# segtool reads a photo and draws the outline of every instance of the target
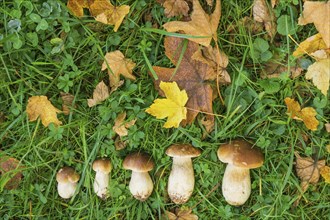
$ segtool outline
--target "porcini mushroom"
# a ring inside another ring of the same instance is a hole
[[[225,199],[230,205],[239,206],[244,204],[250,196],[251,190],[250,169],[258,168],[263,164],[264,158],[262,152],[258,149],[252,148],[252,144],[242,139],[238,139],[230,142],[231,143],[224,144],[220,146],[217,152],[219,160],[223,162],[228,164],[225,170],[222,183],[222,192]]]
[[[59,196],[65,199],[71,198],[74,194],[76,189],[77,183],[79,180],[80,179],[80,175],[71,167],[62,167],[58,172],[56,176],[56,179],[58,183],[58,185],[57,187]]]
[[[107,196],[107,190],[109,182],[109,173],[111,172],[112,168],[112,166],[109,159],[101,158],[103,159],[98,159],[94,161],[92,167],[96,174],[93,186],[94,190],[94,191],[100,198],[105,199]]]
[[[152,170],[154,166],[154,163],[150,155],[146,153],[141,152],[137,152],[131,154],[127,156],[123,162],[123,168],[125,169],[132,170],[132,174],[129,186],[130,191],[135,198],[141,201],[145,201],[151,194],[153,190],[153,183],[148,171]]]
[[[173,162],[172,169],[170,173],[168,184],[168,192],[169,196],[174,203],[178,204],[182,204],[186,202],[190,197],[193,191],[194,187],[195,180],[194,176],[194,172],[191,158],[199,156],[202,152],[200,150],[190,145],[186,144],[174,144],[169,147],[166,151],[167,155],[173,158]]]

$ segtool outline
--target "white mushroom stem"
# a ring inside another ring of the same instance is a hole
[[[132,174],[129,186],[130,191],[135,198],[141,201],[145,201],[151,194],[153,190],[153,183],[151,178],[148,172],[138,172],[132,171]]]
[[[225,199],[228,203],[232,205],[237,206],[241,205],[245,203],[249,197],[251,192],[251,187],[250,172],[248,168],[243,168],[235,166],[231,164],[228,164],[225,171],[223,178],[222,185],[222,192]]]
[[[74,194],[76,189],[77,183],[70,183],[72,182],[65,183],[61,183],[59,182],[57,187],[58,191],[58,193],[62,198],[67,199],[71,198]]]
[[[194,187],[194,172],[192,164],[192,161],[190,157],[185,158],[179,157],[173,157],[173,163],[171,172],[169,177],[168,188],[168,192],[171,199],[174,203],[179,204],[185,203],[190,197],[193,191]]]
[[[107,194],[107,190],[109,182],[109,173],[99,172],[101,171],[97,172],[96,173],[96,174],[93,186],[94,186],[94,191],[99,197],[104,198],[105,198]]]

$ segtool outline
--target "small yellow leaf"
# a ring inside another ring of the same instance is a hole
[[[312,36],[308,38],[299,44],[298,48],[293,52],[293,56],[298,57],[299,57],[305,54],[306,53],[312,53],[319,50],[327,49],[327,47],[320,33],[317,34]]]
[[[330,168],[329,166],[325,166],[321,168],[320,171],[321,176],[324,178],[326,183],[330,183]]]
[[[51,123],[53,123],[58,126],[62,124],[62,122],[57,119],[57,113],[60,113],[61,111],[53,106],[46,96],[33,96],[28,99],[28,103],[26,109],[26,111],[28,115],[29,121],[35,121],[39,117],[41,118],[42,124],[46,127]]]
[[[145,111],[154,116],[158,119],[168,118],[166,123],[164,124],[164,128],[179,127],[180,122],[186,118],[187,113],[187,109],[184,107],[188,100],[187,94],[185,90],[180,91],[180,90],[176,82],[167,83],[160,81],[160,89],[164,92],[166,99],[156,99],[152,105]]]
[[[314,131],[317,130],[317,126],[319,125],[319,122],[315,117],[317,114],[314,108],[310,107],[308,107],[301,109],[300,104],[296,101],[295,100],[288,97],[284,100],[287,107],[287,112],[290,116],[292,118],[298,120],[303,121],[306,127],[309,129]]]
[[[82,17],[84,14],[83,10],[84,8],[88,8],[89,7],[88,2],[88,0],[69,0],[67,3],[68,10],[69,9],[72,13],[72,14],[78,17]]]
[[[326,96],[329,88],[330,74],[330,58],[326,59],[324,59],[317,61],[313,64],[308,67],[307,72],[305,76],[306,79],[312,79],[313,84],[319,89],[320,89],[322,93]]]

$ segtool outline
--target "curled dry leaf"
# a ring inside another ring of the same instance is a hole
[[[253,16],[255,21],[263,23],[265,27],[265,29],[270,37],[272,38],[274,37],[276,33],[276,29],[275,16],[272,9],[268,4],[267,6],[266,0],[254,0],[253,7]]]
[[[310,1],[305,1],[304,4],[304,9],[298,21],[299,26],[300,25],[305,25],[310,23],[314,23],[315,26],[321,35],[328,49],[329,47],[330,49],[330,21],[329,17],[330,11],[330,1],[325,2],[315,1],[316,2]]]
[[[110,52],[105,55],[105,61],[103,62],[101,70],[109,69],[108,70],[108,71],[110,82],[110,86],[111,88],[115,87],[118,88],[120,83],[120,75],[122,75],[126,78],[133,80],[137,79],[136,78],[132,73],[133,69],[134,68],[136,64],[129,59],[126,59],[122,53],[118,50],[115,51],[111,52]]]
[[[182,209],[176,208],[174,214],[173,212],[165,211],[165,212],[162,219],[175,220],[198,220],[198,216],[192,213],[192,210],[189,208],[180,208]]]
[[[62,124],[62,122],[57,119],[57,113],[60,113],[61,111],[53,106],[46,96],[33,96],[28,99],[28,103],[26,108],[27,116],[28,114],[29,121],[36,121],[39,116],[43,124],[46,128],[50,123],[53,123],[58,126]]]
[[[330,133],[330,123],[326,123],[325,126],[327,132]]]
[[[136,120],[137,119],[132,120],[128,122],[125,122],[126,114],[126,112],[122,112],[124,113],[119,114],[115,120],[115,126],[114,124],[113,129],[120,137],[125,136],[129,135],[128,134],[128,130],[127,129],[135,124]]]
[[[189,8],[188,3],[184,0],[166,0],[163,4],[165,16],[169,18],[170,17],[172,17],[182,15],[187,16],[188,14]]]
[[[68,115],[70,114],[70,109],[74,108],[77,106],[73,105],[74,96],[72,94],[68,93],[66,93],[60,92],[61,98],[63,103],[62,104],[62,110],[63,114]]]
[[[188,35],[199,36],[202,38],[187,38],[191,41],[195,42],[204,46],[209,46],[212,39],[217,40],[217,30],[221,14],[221,7],[220,0],[216,0],[216,5],[213,14],[209,15],[204,11],[200,4],[198,0],[193,0],[193,11],[191,17],[191,21],[186,22],[178,21],[172,21],[165,24],[162,26],[169,32],[173,32],[182,31]]]
[[[154,116],[158,119],[163,119],[167,117],[167,121],[164,125],[164,128],[179,127],[181,121],[186,119],[187,111],[186,107],[183,107],[186,105],[188,98],[187,94],[185,90],[180,91],[180,90],[176,82],[168,83],[161,81],[159,87],[165,95],[167,97],[164,99],[156,99],[152,105],[145,111]]]
[[[292,99],[288,97],[284,100],[287,107],[287,112],[292,119],[303,121],[306,127],[309,129],[314,131],[317,130],[317,126],[319,125],[319,122],[315,117],[317,114],[315,109],[311,107],[306,107],[302,109],[301,108],[299,103],[293,99]]]
[[[305,76],[307,80],[312,79],[313,84],[319,89],[320,89],[322,93],[326,96],[329,88],[330,74],[330,58],[325,59],[319,60],[314,63],[308,67],[306,75]]]
[[[96,87],[93,92],[93,98],[87,100],[89,108],[90,107],[92,107],[100,103],[108,98],[110,94],[109,95],[109,90],[107,85],[102,81],[96,86]]]
[[[10,157],[6,157],[1,156],[0,159],[0,169],[1,179],[5,180],[6,182],[4,188],[10,190],[18,188],[20,182],[23,176],[21,170],[22,166],[19,165],[19,161],[17,159]]]
[[[330,168],[329,166],[325,166],[321,168],[320,169],[320,173],[326,183],[330,183]]]
[[[293,52],[293,56],[298,57],[299,57],[307,53],[308,54],[312,53],[319,50],[324,50],[328,48],[325,43],[320,33],[317,34],[312,36],[308,38],[299,44],[297,49]]]

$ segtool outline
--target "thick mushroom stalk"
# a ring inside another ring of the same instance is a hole
[[[173,157],[173,163],[171,172],[169,177],[168,186],[168,192],[169,196],[174,203],[178,204],[182,204],[188,201],[193,191],[194,187],[195,180],[194,176],[194,172],[191,157],[195,157],[200,155],[200,150],[197,149],[190,145],[186,145],[172,145],[167,149],[166,154]]]
[[[77,182],[78,182],[80,177],[78,173],[76,173],[74,169],[70,167],[62,167],[58,172],[56,176],[56,179],[58,182],[57,188],[59,196],[65,199],[67,199],[71,198],[74,194],[77,186]]]
[[[109,183],[109,174],[111,171],[112,167],[110,161],[107,159],[99,159],[93,162],[93,169],[96,173],[95,178],[93,185],[94,191],[100,198],[105,199],[107,196],[107,191]]]
[[[260,150],[253,148],[250,143],[242,139],[238,139],[231,142],[227,144],[222,145],[218,150],[218,156],[219,160],[223,162],[228,164],[226,168],[222,182],[222,192],[225,199],[230,205],[239,206],[244,204],[250,196],[251,190],[250,169],[259,167],[263,164],[264,158]]]
[[[154,163],[152,159],[148,154],[140,152],[136,152],[131,154],[126,157],[123,163],[123,168],[126,169],[132,170],[132,174],[129,186],[130,191],[135,198],[141,201],[145,201],[151,194],[153,190],[153,183],[148,171],[152,170],[154,166]]]

